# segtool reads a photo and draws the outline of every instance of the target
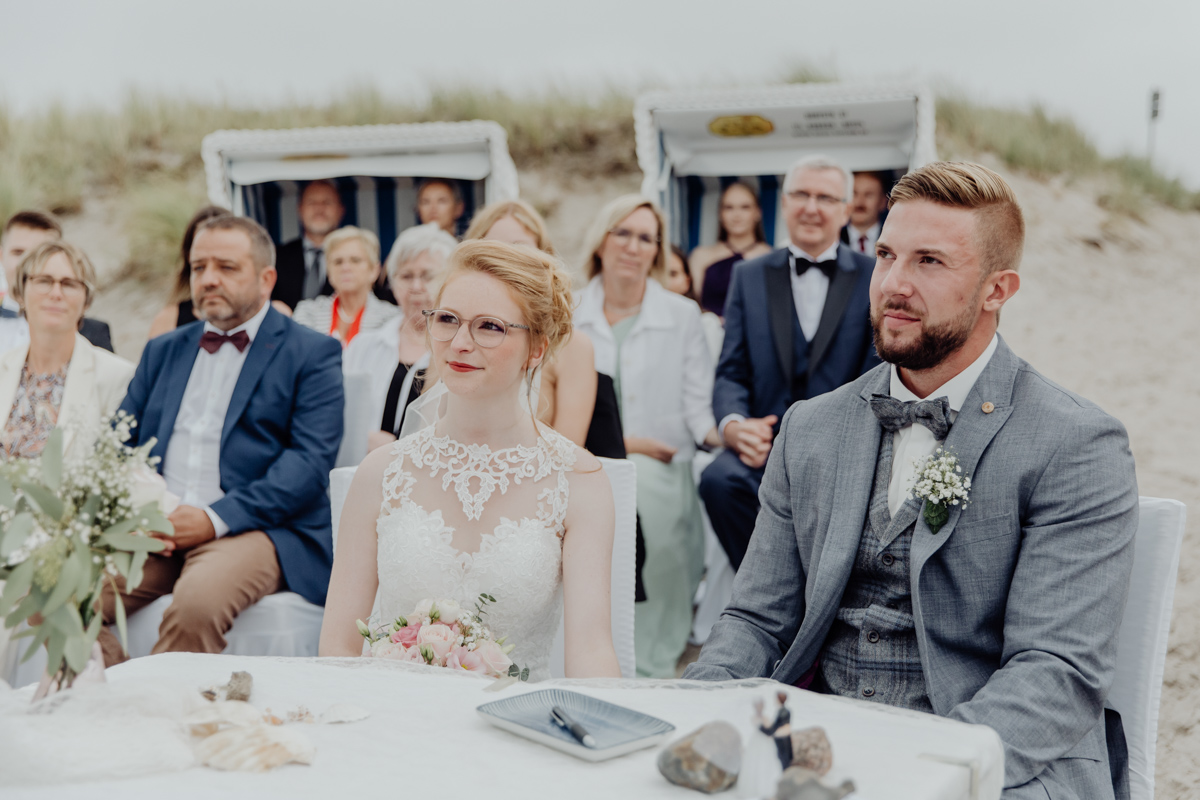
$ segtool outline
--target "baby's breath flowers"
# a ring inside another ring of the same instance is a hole
[[[957,459],[952,451],[938,447],[932,455],[915,459],[915,479],[911,490],[912,496],[925,501],[923,515],[932,533],[936,534],[949,518],[949,506],[966,505],[971,487],[971,479],[963,475]]]

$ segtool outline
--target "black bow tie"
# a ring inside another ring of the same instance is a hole
[[[803,257],[797,257],[793,254],[791,257],[796,276],[802,276],[805,272],[811,268],[816,268],[826,275],[827,278],[832,279],[837,266],[837,261],[833,259],[815,262]]]
[[[912,401],[901,401],[889,395],[873,394],[870,401],[871,409],[884,429],[893,432],[916,423],[926,426],[937,440],[945,440],[950,428],[949,403],[945,396],[930,400]]]
[[[200,347],[211,354],[217,352],[224,343],[228,342],[233,344],[239,352],[244,352],[250,341],[248,334],[244,330],[227,335],[211,331],[204,332],[199,343]]]

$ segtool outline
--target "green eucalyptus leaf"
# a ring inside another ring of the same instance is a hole
[[[21,482],[19,486],[28,498],[47,516],[57,521],[61,521],[64,511],[63,501],[50,489],[42,485],[28,482]]]
[[[7,612],[21,598],[26,595],[31,586],[36,566],[33,559],[28,559],[13,570],[7,578],[3,591],[0,595],[0,613]]]
[[[115,619],[121,644],[124,652],[128,654],[127,622],[123,599],[122,599],[115,580],[110,578],[115,597],[114,607],[115,609]]]
[[[5,558],[20,547],[28,537],[33,525],[33,518],[30,513],[26,512],[17,515],[12,519],[0,540],[0,558]]]
[[[148,557],[148,551],[139,551],[132,554],[129,571],[126,577],[126,583],[127,591],[131,591],[139,586],[143,579],[144,574],[143,569]]]
[[[146,536],[141,536],[126,532],[114,532],[110,529],[100,536],[99,542],[119,550],[134,552],[159,552],[165,548],[165,544],[161,540]]]
[[[173,526],[162,512],[158,502],[152,502],[144,505],[134,513],[133,517],[137,520],[140,529],[144,530],[169,533],[174,533]],[[139,525],[142,519],[147,521],[147,525]]]
[[[42,480],[50,490],[56,493],[60,490],[62,483],[63,453],[63,433],[61,428],[55,427],[49,434],[40,457],[42,473]],[[61,513],[53,516],[61,517]]]
[[[71,670],[77,673],[81,672],[86,665],[91,653],[91,643],[86,635],[68,637],[65,645],[64,652],[67,663]]]
[[[54,629],[50,625],[43,624],[32,629],[34,632],[30,646],[21,659],[21,663],[27,662],[54,633]]]
[[[0,477],[0,504],[10,509],[15,508],[17,502],[14,490],[10,481],[6,478]]]
[[[69,637],[60,631],[51,629],[46,642],[47,652],[47,662],[46,673],[52,675],[56,673],[62,668],[63,657],[63,652]]]
[[[123,520],[114,524],[104,531],[101,536],[127,534],[138,528],[139,519],[135,516],[130,516]]]
[[[111,554],[112,560],[117,569],[119,574],[124,578],[128,579],[131,558],[133,554],[123,551],[116,551]]]
[[[77,516],[81,519],[90,523],[98,511],[102,501],[100,494],[95,494],[88,497]]]
[[[47,597],[46,593],[36,586],[33,586],[13,611],[9,613],[5,620],[5,626],[11,628],[24,621],[41,610]]]
[[[64,605],[77,591],[81,573],[79,558],[69,557],[64,562],[59,578],[42,610],[43,615],[48,617]]]

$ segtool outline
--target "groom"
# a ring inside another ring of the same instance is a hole
[[[1088,401],[1051,383],[1014,354],[995,332],[1001,307],[1017,291],[1025,225],[1014,195],[1002,178],[977,164],[934,163],[907,174],[893,190],[871,284],[871,314],[877,352],[886,363],[836,391],[793,406],[785,416],[761,486],[762,509],[729,605],[687,678],[714,680],[762,676],[828,693],[920,710],[994,728],[1005,746],[1005,798],[1112,798],[1127,765],[1107,753],[1104,700],[1114,675],[1117,635],[1129,583],[1138,501],[1132,458],[1123,426]],[[931,504],[910,497],[915,460],[943,445],[970,481],[968,503],[950,506],[943,525]]]
[[[323,606],[332,564],[330,506],[326,490],[341,439],[343,423],[341,347],[336,340],[300,326],[271,307],[269,300],[275,280],[275,249],[265,229],[245,217],[209,219],[197,228],[190,255],[190,291],[197,314],[207,321],[187,325],[148,342],[121,409],[138,419],[130,445],[157,440],[151,453],[162,458],[159,468],[170,491],[181,497],[181,505],[169,516],[175,531],[162,554],[149,556],[140,585],[121,598],[130,614],[163,594],[174,593],[165,613],[153,653],[176,651],[219,653],[225,648],[225,634],[239,613],[268,594],[287,589]],[[111,635],[102,640],[106,665],[125,658]],[[113,619],[112,595],[104,597],[106,619]]]

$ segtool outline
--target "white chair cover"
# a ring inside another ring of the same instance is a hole
[[[634,623],[635,542],[636,506],[636,466],[630,461],[601,458],[601,462],[612,487],[615,510],[615,530],[612,561],[611,592],[612,633],[616,652],[623,677],[635,678]],[[335,549],[341,511],[355,470],[348,466],[331,471],[330,483]],[[562,621],[559,628],[552,651],[550,668],[552,677],[562,677],[564,673],[564,646]]]
[[[1135,558],[1128,599],[1120,629],[1116,677],[1108,696],[1108,705],[1121,714],[1128,749],[1131,800],[1153,800],[1159,709],[1174,593],[1186,518],[1186,506],[1177,500],[1141,497],[1139,507],[1139,523],[1135,543]]]
[[[371,431],[378,428],[380,420],[372,420],[369,415],[373,405],[371,396],[372,388],[371,375],[366,373],[354,373],[343,376],[345,402],[344,409],[344,428],[342,441],[335,464],[336,467],[357,466],[367,454],[368,437]]]

